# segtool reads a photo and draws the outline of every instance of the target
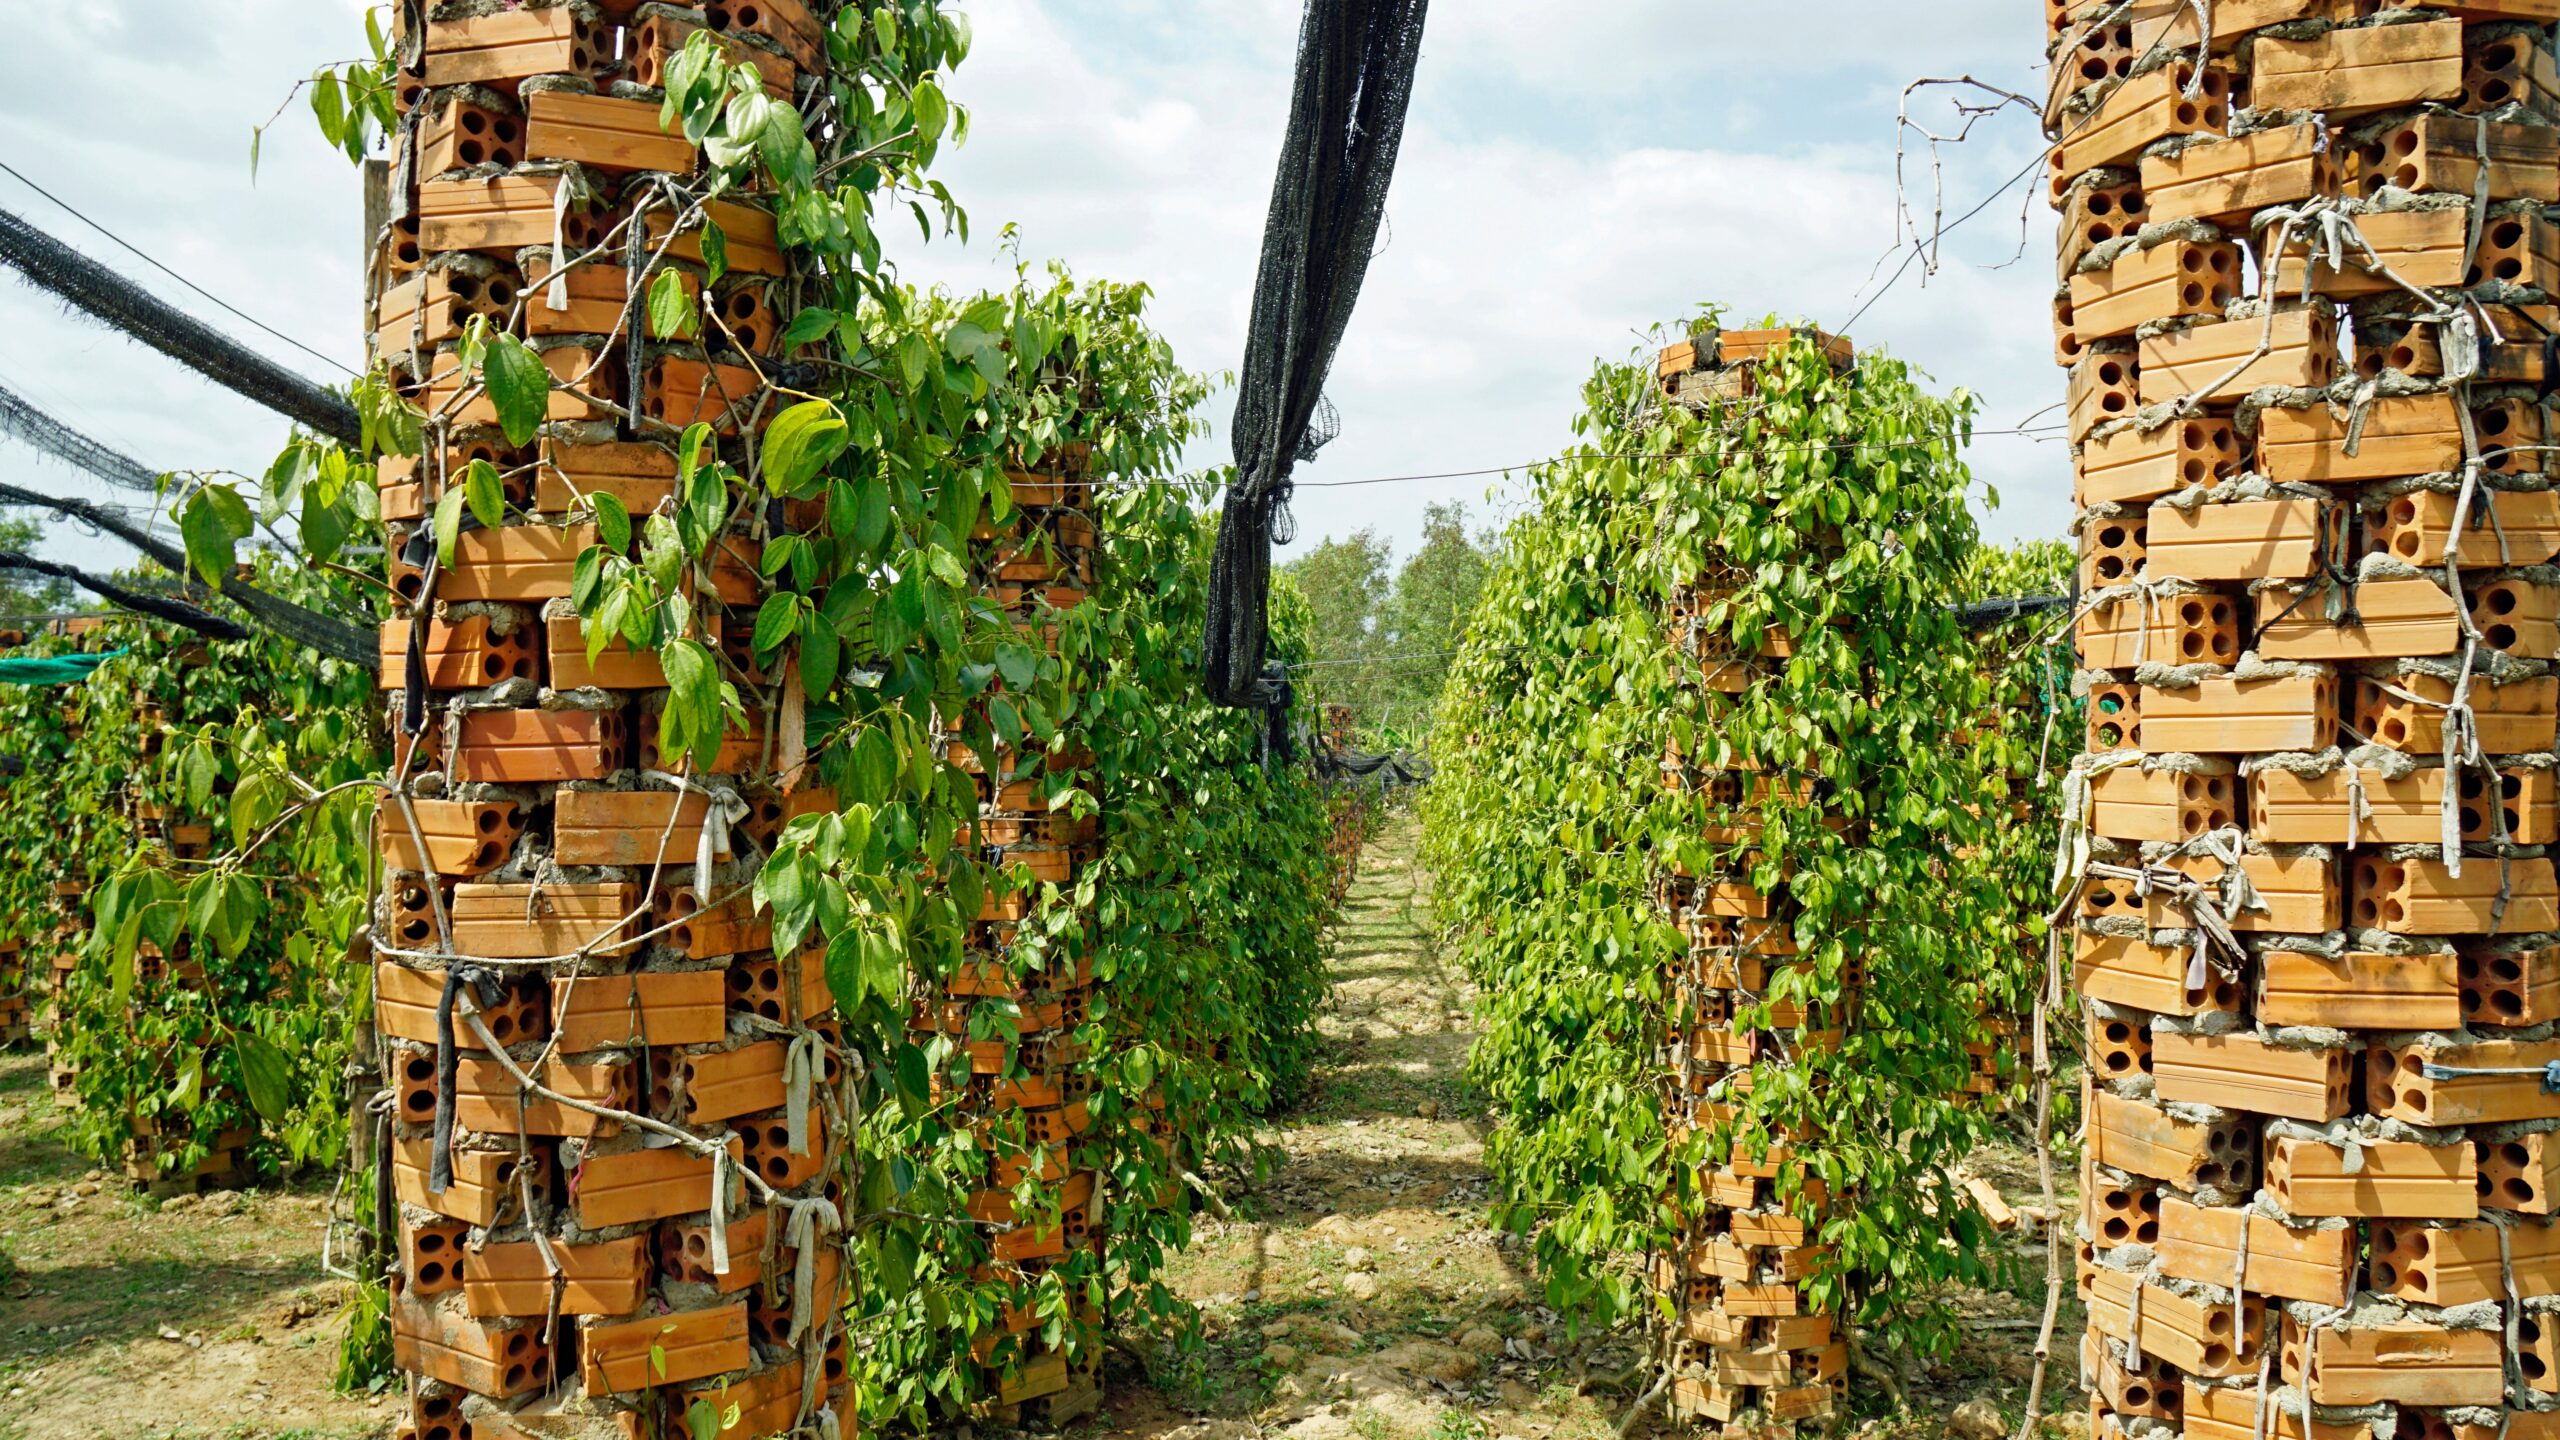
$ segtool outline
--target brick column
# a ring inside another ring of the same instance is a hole
[[[1734,1437],[1790,1436],[1827,1421],[1844,1394],[1848,1350],[1834,1314],[1816,1310],[1798,1288],[1819,1261],[1819,1247],[1780,1178],[1818,1137],[1785,1136],[1758,1158],[1742,1152],[1696,1175],[1681,1245],[1651,1259],[1651,1276],[1678,1316],[1663,1342],[1678,1351],[1669,1410]],[[1747,878],[1754,853],[1735,847],[1721,873],[1664,875],[1657,896],[1691,946],[1664,982],[1672,1007],[1664,1028],[1671,1079],[1663,1104],[1673,1140],[1731,1125],[1739,1092],[1755,1066],[1783,1066],[1806,1047],[1835,1045],[1848,1015],[1772,1003],[1767,1028],[1736,1025],[1737,1013],[1761,1004],[1772,974],[1795,961],[1792,902],[1784,885],[1762,891]],[[1804,338],[1844,370],[1854,362],[1849,341],[1810,331],[1727,331],[1674,345],[1660,355],[1659,372],[1669,403],[1708,409],[1748,401],[1766,357]],[[1767,803],[1819,806],[1825,789],[1818,777],[1764,771],[1744,757],[1686,756],[1674,741],[1662,757],[1665,786],[1703,795],[1712,817],[1700,838],[1721,848],[1756,843]],[[1679,592],[1665,621],[1668,640],[1684,658],[1686,683],[1703,694],[1710,726],[1719,702],[1757,687],[1793,650],[1786,635],[1772,631],[1747,652],[1705,622],[1711,607],[1745,580],[1709,573]],[[1817,1215],[1833,1201],[1809,1175],[1802,1180]]]
[[[2560,199],[2549,15],[2502,4],[2425,9],[2336,0],[2212,4],[2209,46],[2187,4],[2049,6],[2053,203],[2062,214],[2057,357],[2069,366],[2083,610],[2074,631],[2089,728],[2073,777],[2064,872],[2077,885],[2062,935],[2088,1026],[2079,1290],[2091,1320],[2079,1355],[2100,1440],[2178,1427],[2195,1440],[2273,1433],[2474,1439],[2560,1434],[2543,1334],[2560,1264],[2540,1156],[2560,1111],[2538,1068],[2560,1055],[2543,1028],[2560,1013],[2552,787],[2559,513],[2541,444],[2560,251],[2542,207]]]
[[[673,503],[676,433],[704,422],[718,453],[744,469],[746,439],[771,409],[752,361],[775,355],[791,266],[753,196],[713,202],[728,272],[709,277],[698,227],[668,236],[697,172],[693,147],[659,129],[656,70],[702,16],[785,97],[807,82],[814,20],[787,0],[737,13],[611,3],[514,9],[394,6],[408,68],[387,224],[375,254],[377,352],[429,416],[424,455],[386,458],[379,479],[399,602],[384,624],[382,686],[393,721],[400,798],[381,807],[382,890],[374,912],[376,1025],[393,1126],[384,1172],[399,1216],[392,1319],[397,1364],[409,1374],[405,1436],[674,1434],[698,1405],[736,1437],[788,1431],[830,1406],[848,1431],[841,1249],[818,1220],[848,1175],[834,1006],[817,955],[780,954],[746,897],[763,855],[788,817],[834,801],[799,784],[787,677],[759,671],[744,637],[765,590],[756,565],[773,513],[737,492],[729,532],[679,582],[695,636],[719,656],[749,715],[702,774],[660,745],[667,682],[656,653],[616,640],[593,654],[569,595],[580,554],[603,541],[588,496],[610,492],[638,520]],[[456,348],[473,316],[524,339],[554,377],[545,422],[530,443],[511,443],[489,398],[463,386]],[[503,526],[462,532],[452,565],[436,568],[429,517],[475,458],[497,466],[509,506]],[[644,287],[663,268],[681,275],[707,316],[694,337],[644,333]],[[449,1075],[450,1183],[438,1184],[439,1062]]]

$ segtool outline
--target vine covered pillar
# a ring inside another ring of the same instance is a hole
[[[762,551],[789,532],[755,475],[788,313],[810,279],[760,196],[662,116],[660,88],[709,65],[783,106],[826,104],[826,4],[711,8],[572,3],[506,8],[395,3],[401,120],[376,264],[375,353],[424,420],[409,454],[386,454],[379,471],[394,596],[382,628],[382,682],[395,765],[378,817],[383,879],[373,921],[375,1029],[392,1142],[378,1173],[397,1218],[390,1329],[418,1440],[517,1433],[574,1436],[834,1434],[852,1429],[843,1230],[854,1173],[851,1064],[822,958],[757,913],[763,859],[790,818],[836,807],[811,777],[796,670],[758,650],[752,621],[771,590]]]
[[[2048,5],[2050,198],[2061,216],[2057,357],[2068,366],[2082,590],[2074,634],[2088,726],[2070,781],[2058,869],[2061,932],[2087,1028],[2078,1288],[2090,1320],[2077,1352],[2096,1437],[2380,1434],[2472,1440],[2560,1433],[2549,1352],[2560,1243],[2548,1194],[2560,1103],[2544,1068],[2560,1058],[2560,905],[2551,862],[2560,512],[2551,483],[2552,298],[2560,284],[2549,206],[2560,198],[2549,14],[2518,6],[2305,4]]]
[[[1854,1017],[1857,977],[1851,973],[1828,1004],[1772,995],[1776,973],[1801,962],[1789,875],[1759,850],[1762,823],[1779,811],[1848,835],[1858,824],[1827,802],[1831,784],[1813,767],[1790,763],[1720,723],[1795,652],[1787,627],[1772,624],[1736,641],[1728,611],[1750,581],[1728,561],[1713,556],[1673,584],[1663,627],[1677,658],[1674,682],[1691,695],[1696,723],[1688,742],[1670,735],[1660,758],[1664,789],[1693,797],[1705,821],[1658,879],[1657,898],[1685,946],[1666,974],[1664,1123],[1675,1150],[1700,1140],[1721,1157],[1684,1176],[1674,1191],[1678,1238],[1653,1257],[1652,1278],[1675,1318],[1661,1337],[1672,1375],[1666,1405],[1675,1415],[1722,1424],[1759,1420],[1759,1433],[1784,1434],[1832,1414],[1844,1395],[1848,1351],[1838,1306],[1807,1293],[1834,1198],[1804,1163],[1821,1138],[1811,1127],[1788,1126],[1762,1149],[1734,1145],[1742,1098],[1758,1077],[1789,1066],[1805,1047],[1836,1048],[1840,1027]],[[1664,349],[1657,367],[1666,401],[1720,423],[1761,393],[1761,368],[1801,339],[1822,364],[1846,371],[1854,361],[1849,341],[1812,330],[1707,331]],[[1816,563],[1839,558],[1837,532],[1805,558]]]
[[[1104,1315],[1084,1298],[1084,1281],[1103,1274],[1113,1139],[1097,1132],[1087,1027],[1095,991],[1096,916],[1083,894],[1099,854],[1104,815],[1074,797],[1101,795],[1095,751],[1079,725],[1064,726],[1047,746],[976,740],[1017,732],[1016,707],[1036,704],[1027,672],[1010,684],[1000,670],[980,696],[945,713],[944,757],[974,778],[978,800],[968,839],[993,880],[969,928],[958,969],[946,977],[919,973],[915,1028],[950,1036],[967,1063],[939,1081],[984,1154],[979,1172],[963,1178],[982,1258],[969,1275],[995,1299],[995,1323],[972,1341],[973,1358],[993,1371],[985,1403],[1004,1415],[1064,1424],[1098,1405]],[[1089,600],[1101,554],[1087,444],[1064,441],[1043,452],[1006,455],[1001,463],[1010,499],[1003,520],[983,515],[971,531],[971,569],[977,596],[1036,665],[1055,668],[1068,695],[1092,692],[1102,660],[1072,614]],[[1082,390],[1071,344],[1023,383],[1073,413]]]

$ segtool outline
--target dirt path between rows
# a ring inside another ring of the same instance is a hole
[[[1313,1095],[1265,1136],[1283,1161],[1264,1183],[1229,1194],[1235,1220],[1202,1219],[1192,1248],[1171,1267],[1178,1288],[1204,1308],[1210,1345],[1147,1384],[1117,1386],[1096,1426],[1102,1433],[1182,1440],[1282,1435],[1314,1440],[1471,1440],[1475,1437],[1576,1440],[1613,1434],[1621,1399],[1576,1393],[1581,1378],[1624,1371],[1636,1356],[1624,1339],[1574,1340],[1542,1305],[1521,1257],[1485,1224],[1489,1184],[1481,1153],[1487,1122],[1464,1082],[1474,991],[1433,942],[1417,821],[1393,815],[1366,849],[1338,925],[1333,1002],[1319,1022],[1323,1045]]]
[[[1539,1300],[1524,1255],[1486,1225],[1489,1182],[1481,1150],[1492,1121],[1465,1082],[1476,992],[1431,934],[1429,876],[1418,860],[1419,823],[1408,813],[1391,817],[1367,846],[1337,928],[1333,1004],[1318,1024],[1324,1040],[1313,1096],[1264,1137],[1284,1158],[1270,1180],[1229,1193],[1234,1221],[1201,1220],[1193,1247],[1170,1267],[1178,1289],[1203,1307],[1210,1342],[1201,1354],[1117,1383],[1090,1433],[1115,1440],[1612,1440],[1634,1395],[1606,1383],[1634,1367],[1638,1347],[1628,1334],[1576,1337]],[[1943,1440],[1997,1414],[2009,1436],[2021,1407],[2043,1287],[2042,1238],[2029,1227],[2007,1238],[2019,1270],[2013,1289],[1956,1295],[1969,1327],[1959,1352],[1935,1367],[1915,1366],[1904,1413],[1846,1421],[1841,1433],[1884,1440]],[[2086,1403],[2072,1384],[2080,1315],[2075,1301],[2063,1314],[2045,1434],[2086,1436]],[[1996,1146],[1968,1166],[2025,1210],[2039,1194],[2028,1152]]]
[[[330,1392],[344,1289],[318,1266],[325,1189],[217,1193],[162,1206],[64,1147],[41,1053],[0,1054],[0,1440],[346,1440],[386,1433],[393,1413],[389,1395],[348,1399]]]

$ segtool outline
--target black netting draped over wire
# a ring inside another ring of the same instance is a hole
[[[73,567],[16,552],[0,551],[0,570],[21,571],[67,580],[122,608],[170,622],[210,638],[226,640],[246,639],[252,632],[245,627],[182,600],[137,590]]]
[[[1428,0],[1309,0],[1302,22],[1293,103],[1266,227],[1233,425],[1236,478],[1228,493],[1213,562],[1202,666],[1210,699],[1228,706],[1268,706],[1278,697],[1264,665],[1271,539],[1286,513],[1292,467],[1332,434],[1333,424],[1311,436],[1311,421],[1326,411],[1322,390],[1372,257],[1404,127]]]
[[[117,487],[155,496],[160,488],[158,475],[129,456],[68,427],[6,387],[0,385],[0,435],[12,436],[66,463],[85,470]]]
[[[85,257],[11,212],[0,211],[0,262],[83,312],[187,365],[229,389],[330,438],[352,446],[360,440],[360,418],[349,400],[271,361],[154,296],[116,272]]]
[[[1401,749],[1388,752],[1363,752],[1312,746],[1313,764],[1318,775],[1328,780],[1339,781],[1365,780],[1374,777],[1382,790],[1390,786],[1416,786],[1428,783],[1437,771],[1427,759],[1410,751]]]
[[[225,575],[218,587],[203,587],[194,577],[182,549],[155,537],[120,512],[98,504],[35,492],[0,482],[0,506],[38,507],[64,515],[128,543],[178,578],[182,593],[191,601],[200,601],[216,591],[241,608],[263,627],[309,649],[351,664],[373,665],[378,662],[378,635],[369,629],[311,609],[259,589],[233,575]]]

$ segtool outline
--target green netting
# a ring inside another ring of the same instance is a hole
[[[123,648],[99,654],[79,653],[48,657],[0,658],[0,683],[31,685],[49,685],[83,682],[100,666],[127,653]]]

